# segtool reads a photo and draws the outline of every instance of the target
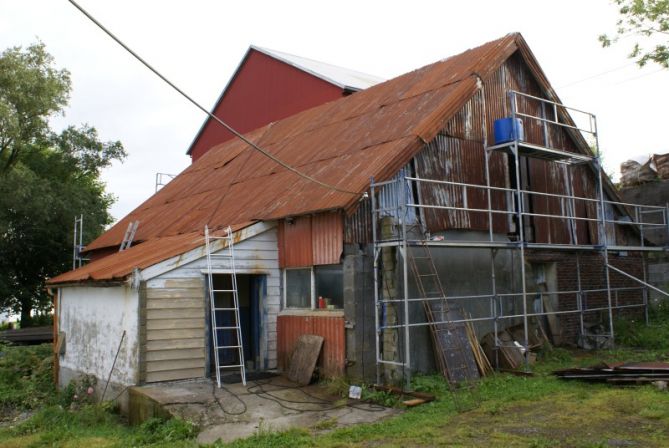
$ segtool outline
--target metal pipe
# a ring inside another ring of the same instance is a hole
[[[596,117],[592,114],[595,130],[594,134],[596,151],[595,166],[597,171],[598,191],[600,200],[601,216],[601,235],[603,246],[603,254],[606,267],[604,269],[607,288],[607,293],[608,311],[610,330],[611,344],[615,347],[615,333],[613,323],[613,318],[610,275],[609,269],[608,240],[607,232],[606,213],[602,174],[603,168],[601,165],[601,157],[598,140]]]
[[[644,288],[642,293],[645,306],[644,312],[645,324],[648,325],[649,323],[649,310],[648,289]],[[645,252],[642,252],[642,258],[643,280],[644,282],[648,282],[647,273],[647,263],[646,256]]]
[[[578,252],[576,256],[577,286],[578,290],[576,295],[577,299],[577,306],[579,311],[579,315],[580,333],[581,337],[585,337],[584,315],[583,302],[583,295],[581,279],[581,274],[580,255]]]
[[[523,214],[523,198],[521,192],[522,186],[521,182],[518,140],[519,135],[514,135],[515,141],[511,147],[514,159],[517,195],[518,226],[519,238],[519,247],[522,291],[523,309],[524,342],[525,354],[525,370],[529,370],[529,335],[527,309],[527,297],[525,271],[525,251],[524,246],[525,240]],[[516,104],[516,96],[512,93],[514,101],[512,103],[512,120],[515,124],[517,115]]]
[[[637,282],[663,295],[669,297],[669,293],[666,292],[630,274],[607,263],[607,267],[612,270]]]
[[[401,226],[403,245],[402,244],[403,251],[402,255],[403,261],[403,271],[404,307],[404,325],[405,323],[404,334],[405,343],[404,352],[404,362],[408,371],[404,371],[405,377],[405,385],[408,390],[411,383],[411,354],[410,345],[409,312],[409,301],[407,300],[409,296],[408,273],[408,249],[406,228],[407,206],[408,201],[406,188],[407,184],[406,178],[401,178],[400,184],[402,188],[402,194],[403,202],[402,207],[403,209]]]
[[[379,293],[378,270],[379,269],[378,258],[381,249],[377,245],[377,227],[376,194],[376,185],[372,176],[370,182],[371,210],[371,215],[372,236],[374,256],[373,261],[374,305],[375,335],[376,384],[382,384],[381,380],[380,363],[382,359],[380,351],[380,344],[379,299]]]

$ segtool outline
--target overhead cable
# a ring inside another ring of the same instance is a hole
[[[339,192],[359,196],[359,192],[343,189],[336,186],[319,180],[303,172],[280,159],[247,138],[242,134],[223,121],[201,105],[152,66],[110,31],[74,0],[67,0],[91,21],[141,63],[196,107],[202,111],[238,138],[255,150],[284,168],[305,179],[326,188]]]

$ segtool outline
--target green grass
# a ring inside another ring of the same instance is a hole
[[[256,448],[273,447],[436,446],[472,447],[541,447],[570,446],[578,448],[620,446],[669,447],[669,393],[658,391],[653,386],[617,387],[560,380],[551,374],[554,369],[595,364],[604,361],[642,361],[668,358],[669,337],[657,337],[637,322],[617,324],[618,335],[632,347],[596,352],[555,349],[540,354],[532,377],[520,377],[507,374],[498,374],[482,380],[475,393],[465,390],[456,394],[457,404],[443,379],[435,376],[416,376],[413,380],[414,390],[436,394],[437,400],[408,410],[395,417],[375,423],[336,428],[336,421],[325,420],[311,427],[278,432],[262,427],[251,437],[228,444],[218,443],[215,447]],[[0,428],[0,447],[95,447],[155,446],[196,447],[196,427],[181,420],[151,420],[138,427],[130,427],[106,405],[72,402],[73,394],[80,394],[85,382],[57,394],[50,385],[49,347],[3,347],[5,355],[0,358],[0,402],[4,406],[36,412],[25,422]],[[662,335],[669,335],[669,318],[655,314],[651,326]],[[397,399],[387,394],[365,390],[365,397],[397,405]],[[330,384],[331,391],[345,392],[348,385],[341,381]]]

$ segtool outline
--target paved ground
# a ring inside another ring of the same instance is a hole
[[[166,383],[137,388],[144,394],[160,404],[173,415],[189,420],[199,425],[201,432],[198,438],[199,443],[212,443],[219,439],[227,441],[249,436],[259,431],[287,429],[293,427],[308,427],[323,430],[355,424],[373,422],[398,412],[397,410],[364,403],[354,400],[339,399],[328,394],[323,386],[315,385],[300,387],[281,377],[274,377],[269,379],[249,381],[245,387],[241,383],[224,385],[223,389],[218,389],[213,382],[205,379],[185,382]]]

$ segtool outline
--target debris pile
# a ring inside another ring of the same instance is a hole
[[[621,185],[624,187],[630,187],[646,183],[655,181],[659,179],[665,180],[669,179],[669,153],[665,154],[653,154],[646,162],[642,164],[633,160],[629,160],[622,163],[620,167],[621,173]]]
[[[567,380],[577,380],[595,382],[603,382],[620,385],[629,385],[651,383],[665,383],[669,382],[669,363],[665,362],[653,361],[655,362],[626,363],[622,362],[616,363],[604,363],[595,366],[583,368],[573,368],[554,371],[553,374],[560,378]]]
[[[523,345],[524,339],[524,327],[522,323],[508,328],[497,333],[497,342],[493,333],[488,333],[481,339],[481,344],[486,355],[498,368],[506,370],[512,370],[517,369],[522,366],[525,360],[525,349]],[[551,346],[543,326],[537,321],[529,322],[528,329],[528,348],[530,352],[528,355],[528,362],[531,364],[536,361],[536,355],[535,351]]]

